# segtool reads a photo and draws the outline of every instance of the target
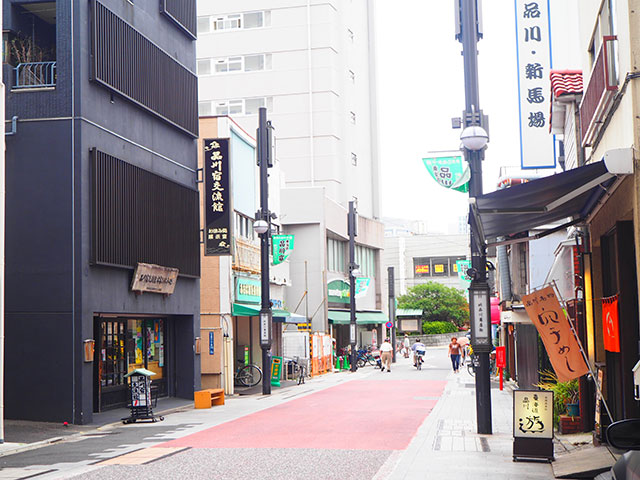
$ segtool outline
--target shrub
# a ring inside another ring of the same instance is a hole
[[[423,333],[428,334],[436,334],[453,333],[458,331],[458,327],[451,322],[445,321],[424,321],[422,327]]]
[[[567,413],[567,404],[574,404],[579,402],[579,383],[577,379],[572,380],[568,382],[559,382],[555,372],[547,370],[540,372],[540,383],[534,385],[544,390],[554,391],[554,425],[557,426],[559,422],[559,416]]]

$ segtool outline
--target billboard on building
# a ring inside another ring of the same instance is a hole
[[[230,180],[229,138],[224,138],[204,139],[204,184],[205,188],[204,195],[205,221],[205,255],[210,256],[231,255],[231,225],[232,213],[230,189]]]

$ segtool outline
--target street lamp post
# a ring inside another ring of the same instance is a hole
[[[492,422],[489,365],[489,355],[491,351],[489,295],[486,267],[486,247],[478,234],[479,227],[470,207],[469,214],[470,229],[471,267],[468,273],[472,279],[469,289],[470,311],[470,319],[472,335],[472,345],[479,362],[475,377],[476,385],[477,432],[481,434],[492,434]],[[482,0],[455,0],[459,8],[461,25],[459,38],[463,45],[465,88],[465,110],[462,123],[465,127],[461,135],[461,140],[464,146],[465,155],[470,167],[469,198],[474,199],[483,194],[482,177],[482,161],[484,157],[484,148],[488,140],[488,135],[482,125],[485,121],[479,106],[478,67],[477,43],[480,36],[479,29],[478,4]]]
[[[359,274],[359,266],[355,262],[355,236],[357,236],[357,220],[354,200],[349,202],[348,222],[347,222],[349,241],[349,264],[348,268],[350,292],[350,341],[351,353],[350,357],[351,367],[351,371],[355,372],[357,368],[356,361],[356,303],[355,298],[356,286],[355,288],[356,279]]]
[[[260,322],[260,342],[262,353],[263,376],[262,381],[262,393],[268,396],[271,392],[270,374],[271,368],[272,321],[272,314],[270,296],[269,269],[269,244],[271,215],[268,204],[268,168],[272,166],[270,143],[271,127],[266,118],[266,108],[262,107],[259,110],[259,126],[257,130],[257,160],[260,176],[260,209],[257,213],[253,229],[260,235],[261,243],[261,308],[259,316]]]

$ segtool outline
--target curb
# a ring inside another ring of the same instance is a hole
[[[66,441],[79,438],[93,432],[114,428],[114,427],[122,424],[122,420],[98,426],[94,429],[63,436],[54,437],[36,442],[25,444],[20,444],[14,448],[4,450],[0,450],[0,458],[5,456],[17,454],[51,445],[55,443],[65,443]],[[185,405],[183,406],[170,408],[156,413],[156,415],[167,415],[183,411],[189,410],[194,408],[193,405]]]

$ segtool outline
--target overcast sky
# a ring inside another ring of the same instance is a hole
[[[380,124],[380,150],[382,162],[381,189],[381,215],[416,220],[427,220],[430,231],[446,232],[448,223],[457,222],[457,217],[467,213],[469,195],[442,188],[431,177],[421,161],[431,151],[459,149],[460,130],[451,129],[451,117],[460,116],[464,106],[464,94],[462,46],[454,37],[454,15],[453,0],[384,0],[376,3],[377,30],[378,88]],[[483,5],[484,37],[479,43],[480,106],[490,118],[490,141],[483,167],[485,193],[495,190],[500,166],[520,166],[514,12],[514,4],[510,1],[484,1]]]

